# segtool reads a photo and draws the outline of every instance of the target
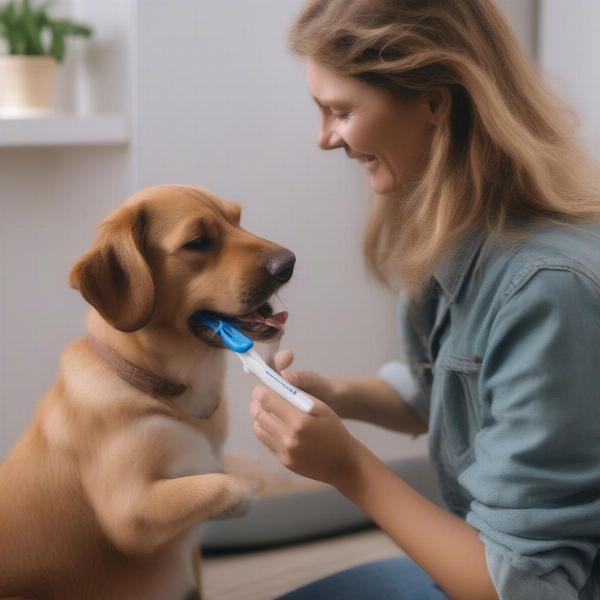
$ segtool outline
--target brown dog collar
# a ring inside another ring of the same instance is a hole
[[[87,339],[92,347],[114,370],[124,381],[141,391],[156,398],[165,397],[172,397],[180,395],[187,389],[186,385],[170,381],[137,366],[127,360],[113,349],[89,333]]]

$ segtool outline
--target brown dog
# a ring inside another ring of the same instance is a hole
[[[69,281],[93,307],[87,318],[88,337],[72,342],[62,355],[59,376],[37,409],[34,420],[0,468],[0,598],[15,597],[40,600],[181,600],[200,597],[197,525],[208,519],[243,513],[247,509],[251,482],[223,473],[222,447],[226,433],[226,411],[222,394],[225,355],[213,333],[198,325],[197,314],[204,310],[240,317],[239,323],[255,340],[277,337],[280,329],[267,301],[292,275],[294,254],[239,227],[240,208],[196,187],[169,185],[141,190],[102,222],[94,246],[73,267]]]

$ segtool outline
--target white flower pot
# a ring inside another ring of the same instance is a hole
[[[53,111],[55,79],[57,63],[53,57],[40,56],[2,55],[0,59],[0,117],[21,117],[44,116]]]

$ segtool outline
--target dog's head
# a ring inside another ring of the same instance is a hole
[[[186,335],[192,334],[215,346],[221,345],[215,335],[199,324],[198,313],[208,311],[231,318],[254,339],[270,339],[280,332],[269,316],[273,311],[267,300],[292,276],[295,259],[294,254],[272,242],[253,235],[240,227],[240,207],[197,187],[174,185],[164,185],[141,190],[101,222],[93,247],[75,264],[70,273],[70,282],[107,322],[120,331],[131,332],[150,326]]]

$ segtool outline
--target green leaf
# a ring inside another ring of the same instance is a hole
[[[51,4],[50,0],[34,10],[34,20],[38,26],[42,28],[50,23],[50,19],[47,14],[47,9]]]
[[[55,26],[59,26],[64,35],[72,35],[76,36],[89,37],[92,35],[93,31],[91,28],[84,25],[67,20],[62,20],[54,22]]]
[[[41,29],[36,24],[30,11],[24,21],[24,26],[27,44],[26,50],[26,54],[31,55],[40,55],[44,54],[41,38]]]
[[[3,20],[6,32],[5,36],[9,44],[9,50],[10,54],[22,54],[25,46],[25,34],[23,28],[22,17],[18,10],[18,6],[16,2],[11,1],[6,7],[3,14]]]
[[[88,38],[92,36],[93,32],[92,28],[82,25],[72,24],[69,34],[76,36],[84,37]]]
[[[4,23],[8,26],[13,25],[15,20],[15,7],[13,2],[10,2],[5,8],[2,14],[2,19]]]
[[[9,29],[7,33],[7,37],[9,44],[11,54],[22,54],[24,49],[24,36],[19,32],[19,28],[16,26]]]
[[[49,54],[55,58],[58,62],[62,62],[64,58],[65,49],[64,36],[60,28],[56,28],[55,26],[52,26],[52,39]]]

